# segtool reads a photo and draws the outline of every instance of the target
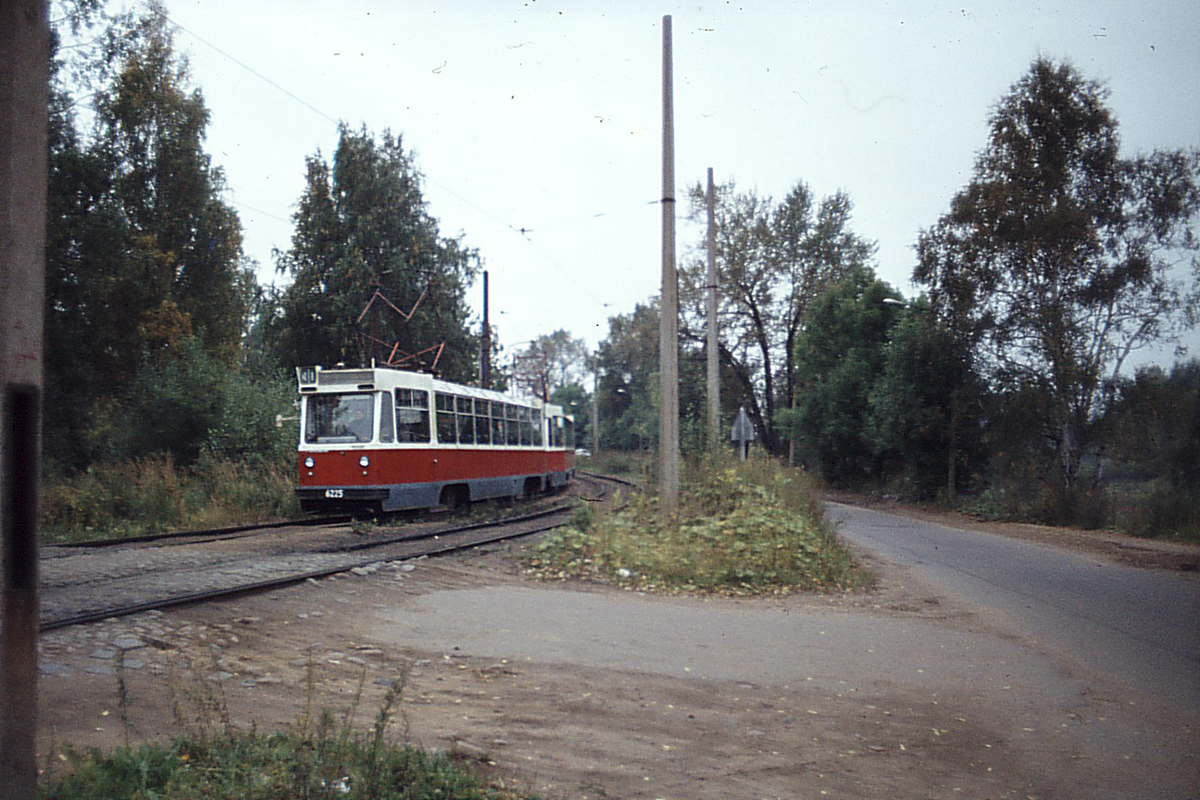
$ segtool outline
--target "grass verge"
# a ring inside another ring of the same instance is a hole
[[[70,477],[49,477],[44,485],[41,499],[43,540],[48,542],[75,541],[138,535],[171,530],[237,525],[295,516],[300,512],[294,497],[294,466],[290,459],[285,462],[262,461],[252,465],[209,456],[184,469],[166,457],[139,460],[121,464],[99,465]]]
[[[594,578],[641,590],[730,594],[783,594],[800,590],[841,591],[869,586],[871,577],[855,564],[848,549],[836,537],[805,474],[768,460],[741,462],[721,458],[688,464],[681,490],[681,511],[677,519],[664,519],[653,493],[635,493],[621,510],[603,513],[584,507],[569,526],[546,535],[526,561],[528,572],[550,579]]]
[[[236,798],[240,800],[524,800],[528,795],[508,789],[500,779],[488,779],[451,752],[425,750],[408,744],[406,726],[402,737],[392,733],[393,722],[399,714],[406,673],[394,681],[383,697],[369,729],[357,730],[353,723],[362,685],[350,709],[340,718],[328,710],[311,714],[313,679],[310,666],[308,703],[295,724],[273,733],[239,730],[231,723],[221,687],[205,681],[183,689],[175,700],[175,712],[183,732],[167,743],[127,744],[107,754],[94,747],[80,751],[66,746],[60,755],[66,765],[44,775],[37,791],[39,800],[200,800],[204,798]],[[126,718],[124,691],[122,686],[122,719]]]

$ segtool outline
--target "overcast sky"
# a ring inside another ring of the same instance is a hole
[[[1200,2],[964,2],[949,4],[882,2],[566,2],[487,0],[328,3],[309,0],[166,0],[167,9],[211,113],[208,144],[245,226],[246,253],[260,263],[260,281],[275,281],[273,249],[289,246],[292,210],[303,188],[304,157],[336,147],[336,121],[400,133],[426,179],[425,196],[444,233],[478,249],[490,273],[492,319],[506,348],[562,327],[594,345],[607,334],[607,319],[658,293],[660,268],[661,16],[674,16],[676,172],[680,196],[712,166],[718,179],[780,199],[797,181],[807,182],[819,197],[844,188],[855,202],[854,231],[878,242],[877,273],[910,297],[916,235],[934,223],[971,174],[976,153],[986,144],[988,111],[1039,55],[1072,61],[1086,76],[1107,82],[1126,152],[1200,145]],[[702,244],[703,232],[686,224],[680,214],[680,258]],[[470,300],[481,309],[478,287]]]

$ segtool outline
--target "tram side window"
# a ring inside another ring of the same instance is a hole
[[[521,426],[520,419],[520,407],[510,404],[504,404],[507,429],[506,443],[510,446],[518,446],[521,442],[520,430]]]
[[[539,410],[532,410],[532,417],[533,446],[542,447],[544,438],[543,433],[542,412]]]
[[[476,444],[487,445],[492,444],[491,435],[490,412],[490,405],[489,401],[476,399],[475,402],[476,424]]]
[[[457,430],[453,396],[439,393],[436,396],[436,425],[438,441],[443,444],[453,444],[457,442]]]
[[[550,439],[549,446],[552,449],[561,449],[564,443],[563,432],[564,430],[563,425],[564,421],[562,417],[549,417],[548,422]]]
[[[395,416],[393,410],[393,398],[390,392],[385,391],[380,393],[379,441],[382,443],[392,443],[394,440],[394,434]]]
[[[396,389],[396,417],[397,442],[429,443],[430,439],[429,410],[428,411],[429,400],[428,393],[420,390]]]
[[[569,418],[564,418],[565,424],[565,440],[563,444],[564,448],[568,450],[575,450],[575,433],[573,420]]]
[[[310,395],[306,399],[305,442],[309,444],[333,444],[366,443],[372,440],[374,425],[374,395],[366,393],[356,394],[330,394]]]
[[[458,443],[463,444],[474,444],[476,440],[475,433],[475,422],[473,406],[473,399],[466,397],[455,397],[456,404],[458,431]]]
[[[520,439],[519,444],[523,446],[529,446],[533,444],[533,425],[531,417],[531,409],[523,407],[519,407],[518,411],[520,419]]]
[[[491,440],[494,445],[504,445],[506,442],[506,424],[504,404],[499,402],[490,402],[491,416]]]

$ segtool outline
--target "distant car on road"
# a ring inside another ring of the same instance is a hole
[[[578,448],[574,451],[576,455],[582,457],[591,457],[591,453],[590,450],[582,448]]]

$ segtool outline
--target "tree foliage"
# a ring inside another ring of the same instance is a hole
[[[991,112],[989,142],[978,158],[971,182],[953,198],[949,212],[920,236],[914,281],[926,286],[949,328],[977,337],[984,360],[996,382],[1036,388],[1047,396],[1041,429],[1056,453],[1058,479],[1067,490],[1076,485],[1089,427],[1100,410],[1106,385],[1115,379],[1128,353],[1149,343],[1175,340],[1193,319],[1197,295],[1194,219],[1200,207],[1200,151],[1157,152],[1128,159],[1120,157],[1117,122],[1105,104],[1109,94],[1102,84],[1085,79],[1074,67],[1039,58]],[[1176,276],[1181,259],[1193,272],[1190,284]]]
[[[1195,490],[1200,489],[1200,359],[1177,363],[1169,373],[1158,367],[1149,367],[1138,371],[1133,379],[1122,380],[1115,401],[1104,420],[1109,446],[1106,453],[1128,474],[1162,480],[1174,488]]]
[[[659,311],[657,303],[636,305],[633,312],[609,318],[609,334],[600,345],[598,355],[600,374],[599,398],[600,444],[604,449],[645,450],[656,444],[658,435]]]
[[[295,226],[290,249],[279,255],[278,269],[292,279],[281,300],[279,353],[284,364],[319,363],[366,363],[372,356],[361,335],[368,333],[368,319],[359,319],[377,287],[393,308],[381,309],[381,340],[398,346],[401,353],[416,354],[445,344],[436,368],[449,380],[472,381],[478,365],[478,337],[469,330],[465,293],[477,270],[477,255],[459,239],[444,237],[423,196],[422,179],[411,153],[405,150],[400,136],[386,131],[378,139],[364,128],[354,131],[343,124],[331,165],[318,153],[307,160],[305,188],[293,218]],[[386,359],[393,348],[385,347],[376,354]],[[433,353],[426,354],[419,363],[430,366]]]
[[[540,336],[515,353],[513,361],[513,383],[523,387],[529,393],[539,397],[549,397],[560,389],[570,386],[582,386],[592,373],[591,359],[586,342],[562,328],[551,333]]]
[[[53,458],[76,465],[88,457],[83,448],[87,426],[112,410],[112,402],[147,363],[162,366],[195,342],[211,357],[230,364],[238,352],[252,293],[253,275],[241,252],[241,231],[237,216],[222,199],[223,177],[202,147],[209,116],[200,92],[189,87],[186,61],[177,54],[162,9],[154,5],[137,20],[123,18],[108,28],[107,47],[94,59],[94,73],[103,78],[94,100],[94,127],[89,136],[78,131],[66,83],[56,79],[51,95],[47,248],[47,453]]]
[[[926,298],[920,298],[899,314],[899,319],[890,330],[884,354],[884,365],[869,394],[869,434],[875,448],[883,478],[908,498],[927,499],[944,489],[949,499],[958,495],[983,466],[983,452],[978,433],[983,385],[973,369],[971,356],[961,340],[939,324]]]
[[[838,485],[857,486],[879,477],[878,464],[879,448],[871,437],[871,399],[876,383],[884,373],[889,332],[898,314],[897,307],[883,302],[887,299],[899,300],[898,293],[867,269],[858,269],[818,297],[810,310],[808,323],[797,339],[795,357],[798,398],[796,409],[781,412],[781,418],[797,444],[798,454],[804,463],[819,470],[825,478]]]
[[[739,192],[733,182],[719,187],[716,214],[720,341],[720,361],[736,381],[735,406],[744,404],[766,449],[779,453],[781,442],[776,426],[777,410],[792,406],[795,390],[793,382],[795,342],[805,323],[811,302],[827,287],[854,270],[868,265],[876,246],[853,232],[850,227],[853,205],[847,193],[838,192],[817,202],[808,186],[799,181],[779,204],[752,191]],[[681,272],[684,312],[682,334],[697,346],[705,346],[707,274],[705,257],[698,257],[685,264]],[[691,188],[691,217],[696,220],[705,218],[705,198],[701,186]]]

